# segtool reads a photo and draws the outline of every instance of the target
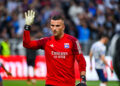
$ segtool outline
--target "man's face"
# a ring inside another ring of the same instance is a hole
[[[57,37],[57,36],[61,36],[64,32],[64,27],[65,29],[64,22],[63,20],[51,20],[50,23],[50,27],[53,33],[53,35]]]
[[[105,44],[107,44],[109,40],[106,36],[104,39],[105,40]]]

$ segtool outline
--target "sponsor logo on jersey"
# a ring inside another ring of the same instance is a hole
[[[69,43],[64,43],[64,48],[69,48]]]
[[[68,52],[59,52],[51,51],[51,55],[53,55],[53,58],[60,58],[65,59],[68,54]]]

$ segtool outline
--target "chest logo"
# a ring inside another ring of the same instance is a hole
[[[69,43],[64,43],[64,48],[69,48],[69,46],[70,48]]]
[[[54,47],[54,45],[52,44],[49,46]]]

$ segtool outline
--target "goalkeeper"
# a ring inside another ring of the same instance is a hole
[[[59,15],[52,16],[50,20],[50,27],[53,33],[53,36],[49,37],[47,37],[37,40],[31,40],[30,38],[30,34],[31,24],[33,23],[35,15],[35,12],[31,10],[26,13],[25,12],[25,16],[26,24],[24,28],[23,41],[23,46],[30,49],[44,49],[45,51],[45,55],[47,67],[47,71],[46,86],[75,86],[75,73],[74,68],[75,58],[77,61],[79,66],[80,74],[80,79],[81,77],[80,83],[76,86],[86,86],[86,62],[82,53],[80,45],[78,40],[72,36],[69,35],[64,33],[65,26],[64,23],[64,19]]]

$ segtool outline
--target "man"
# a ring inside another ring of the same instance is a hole
[[[108,41],[109,40],[107,35],[103,35],[100,40],[94,43],[91,48],[89,56],[90,56],[90,68],[92,71],[92,56],[94,56],[95,60],[95,67],[98,75],[101,82],[100,86],[107,86],[107,82],[108,82],[107,78],[104,72],[105,66],[105,65],[109,67],[112,72],[114,70],[110,67],[105,59],[105,55],[106,49],[105,43],[106,45]]]
[[[46,37],[39,40],[31,40],[30,37],[30,30],[31,26],[30,26],[33,22],[35,16],[35,12],[31,10],[32,11],[28,11],[28,13],[25,13],[25,17],[26,23],[24,30],[25,29],[23,37],[23,46],[30,49],[40,49],[40,48],[45,50],[45,54],[47,67],[47,71],[46,86],[75,86],[75,77],[74,66],[75,58],[78,61],[81,78],[81,83],[80,83],[76,86],[86,86],[86,76],[85,78],[86,72],[86,63],[80,47],[80,45],[77,39],[69,35],[64,33],[64,31],[65,27],[63,18],[59,15],[58,15],[51,17],[50,23],[50,27],[53,33],[53,36],[49,37]]]
[[[4,56],[5,57],[9,57],[10,53],[10,46],[9,39],[6,37],[4,37],[4,39],[0,44],[0,54]]]
[[[7,74],[7,75],[11,76],[12,74],[6,70],[2,63],[0,61],[0,69],[2,67],[5,71]],[[0,86],[3,86],[2,82],[2,78],[0,74]]]

